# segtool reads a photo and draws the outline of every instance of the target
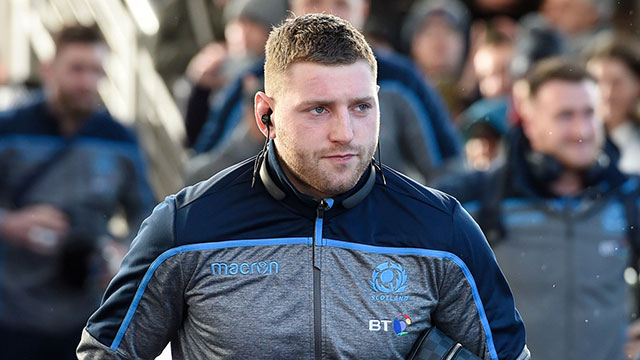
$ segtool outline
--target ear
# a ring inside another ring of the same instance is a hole
[[[522,128],[525,135],[532,143],[531,139],[535,139],[535,128],[532,123],[535,121],[533,112],[534,104],[535,99],[528,97],[521,101],[520,109],[522,121]]]
[[[274,99],[269,97],[264,92],[260,91],[256,93],[254,100],[254,114],[257,125],[265,137],[268,136],[272,139],[275,139],[276,135],[276,128],[273,113],[273,109]],[[266,124],[262,122],[262,116],[271,113],[271,124],[268,130]]]

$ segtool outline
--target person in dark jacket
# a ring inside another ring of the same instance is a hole
[[[43,67],[44,94],[33,102],[0,115],[0,313],[0,356],[4,359],[74,359],[83,324],[98,305],[107,280],[114,275],[131,239],[124,230],[121,238],[109,231],[109,220],[123,210],[130,230],[134,231],[151,211],[154,201],[147,179],[143,157],[133,133],[117,122],[99,106],[97,85],[103,74],[102,65],[108,50],[97,28],[70,26],[62,29],[56,37],[57,50],[54,59]]]
[[[144,223],[119,272],[107,290],[103,304],[88,322],[78,349],[79,359],[154,358],[171,341],[173,359],[220,358],[274,359],[406,358],[419,336],[433,327],[480,358],[488,359],[529,359],[524,329],[508,287],[479,228],[453,198],[420,185],[373,160],[380,125],[375,58],[363,35],[345,21],[332,15],[311,14],[288,20],[271,32],[266,48],[265,91],[255,94],[255,121],[268,141],[263,152],[165,200]]]
[[[630,289],[623,276],[630,260],[637,256],[637,209],[639,180],[622,174],[616,165],[618,154],[605,140],[603,122],[595,111],[598,95],[595,81],[582,66],[560,58],[551,58],[536,65],[527,79],[529,86],[529,98],[524,106],[522,127],[515,129],[508,139],[508,155],[504,165],[488,172],[480,172],[443,181],[438,188],[457,197],[478,221],[492,245],[500,265],[513,288],[516,303],[527,325],[527,339],[532,352],[542,359],[623,359],[624,331],[630,320],[628,298]]]

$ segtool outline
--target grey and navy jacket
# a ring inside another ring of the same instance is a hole
[[[79,256],[97,250],[101,237],[110,236],[108,222],[115,213],[124,210],[130,228],[137,229],[142,221],[151,213],[155,202],[147,181],[144,160],[133,133],[114,120],[107,112],[99,111],[88,117],[79,133],[72,138],[64,138],[59,130],[57,122],[40,95],[34,103],[0,114],[0,212],[16,210],[33,204],[49,204],[64,212],[69,218],[71,229],[69,239],[64,239],[56,256],[42,256],[14,245],[0,238],[0,325],[7,328],[44,332],[68,331],[81,328],[99,303],[103,288],[98,282],[98,266],[89,268],[86,258]],[[90,276],[84,288],[84,275]]]
[[[435,326],[484,359],[528,359],[524,326],[514,305],[510,290],[479,228],[455,200],[440,192],[428,189],[385,167],[386,185],[381,182],[380,170],[372,166],[352,190],[335,198],[315,200],[297,192],[281,170],[272,144],[252,188],[253,160],[243,162],[164,200],[143,224],[120,270],[108,288],[101,306],[88,322],[78,349],[79,359],[132,359],[153,358],[171,341],[173,359],[233,358],[268,359],[340,359],[405,358],[421,332]]]
[[[457,197],[483,228],[490,239],[499,263],[511,285],[517,306],[527,326],[527,343],[533,354],[542,359],[588,359],[592,360],[623,359],[623,348],[630,316],[629,287],[623,277],[638,239],[628,229],[635,222],[637,226],[638,179],[625,176],[616,167],[616,154],[608,148],[595,166],[584,174],[586,189],[577,197],[561,197],[553,195],[548,186],[555,172],[559,171],[558,164],[533,154],[521,129],[516,129],[509,139],[509,153],[506,164],[489,172],[473,174],[444,182],[440,188]]]

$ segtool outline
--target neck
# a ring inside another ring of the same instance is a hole
[[[568,170],[563,172],[561,176],[552,183],[551,182],[550,190],[555,194],[559,196],[576,196],[580,194],[584,188],[584,184],[582,176],[576,171],[570,171]]]

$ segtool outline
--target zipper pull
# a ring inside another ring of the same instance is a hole
[[[316,211],[317,217],[318,218],[323,218],[324,212],[330,208],[330,204],[328,203],[326,199],[322,199],[319,203]]]
[[[316,256],[316,247],[322,241],[322,237],[323,217],[325,211],[331,208],[333,201],[332,199],[322,199],[319,203],[316,212],[316,221],[314,230],[312,254],[313,258],[313,266],[315,270],[320,271],[320,267],[317,261]]]

